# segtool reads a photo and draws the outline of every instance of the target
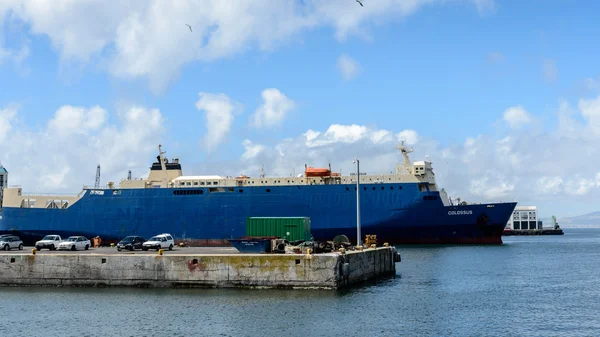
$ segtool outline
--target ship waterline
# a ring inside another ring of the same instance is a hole
[[[257,177],[183,176],[178,160],[167,161],[159,146],[159,156],[152,166],[147,179],[123,180],[118,187],[86,188],[77,196],[65,197],[38,195],[24,195],[19,188],[7,188],[0,223],[0,232],[15,232],[32,239],[48,234],[99,236],[108,240],[116,240],[128,235],[152,236],[166,231],[179,239],[204,239],[225,240],[245,235],[245,222],[247,217],[310,217],[311,231],[315,240],[331,240],[335,235],[343,234],[356,241],[356,177],[333,173],[330,169],[313,170],[301,177]],[[394,244],[425,243],[502,243],[501,237],[503,229],[516,206],[515,202],[484,204],[452,204],[443,190],[438,191],[430,161],[410,163],[407,150],[401,145],[404,163],[396,168],[396,174],[360,176],[361,233],[377,235],[379,241]]]

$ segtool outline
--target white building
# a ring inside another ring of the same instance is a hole
[[[4,188],[8,187],[7,182],[8,173],[7,170],[3,167],[1,163],[0,164],[0,208],[2,205],[4,189]]]
[[[542,223],[538,221],[538,214],[536,206],[516,206],[506,226],[507,230],[509,228],[513,230],[530,229],[542,229]]]

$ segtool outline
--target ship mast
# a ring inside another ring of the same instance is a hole
[[[403,167],[401,167],[399,163],[397,164],[396,169],[396,173],[397,175],[401,174],[402,170],[404,169],[405,171],[410,173],[412,167],[408,154],[409,153],[413,152],[413,148],[409,149],[407,149],[404,145],[404,141],[401,141],[401,145],[400,146],[396,146],[397,149],[401,151],[404,158]]]
[[[161,186],[162,187],[164,188],[167,187],[167,172],[166,168],[165,159],[163,156],[163,154],[167,153],[164,151],[162,151],[162,145],[159,144],[158,146],[159,152],[159,160],[161,165],[162,175],[163,176]]]

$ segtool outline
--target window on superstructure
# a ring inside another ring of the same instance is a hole
[[[205,185],[205,182],[200,182],[200,185],[203,186]]]
[[[194,186],[198,186],[198,182],[194,182],[193,184]]]
[[[211,185],[211,182],[206,182],[207,185]]]

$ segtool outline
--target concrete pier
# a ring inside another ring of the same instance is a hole
[[[504,236],[525,235],[563,235],[564,233],[562,229],[558,228],[559,229],[553,229],[547,228],[545,229],[533,229],[509,230],[505,230],[503,233]]]
[[[321,288],[334,289],[386,275],[395,275],[394,253],[390,246],[344,253],[306,254],[181,254],[166,252],[162,255],[116,253],[108,254],[99,254],[92,252],[85,254],[73,252],[45,254],[41,251],[34,254],[30,251],[9,252],[0,254],[0,286],[120,286],[143,287],[222,287],[299,288]]]

